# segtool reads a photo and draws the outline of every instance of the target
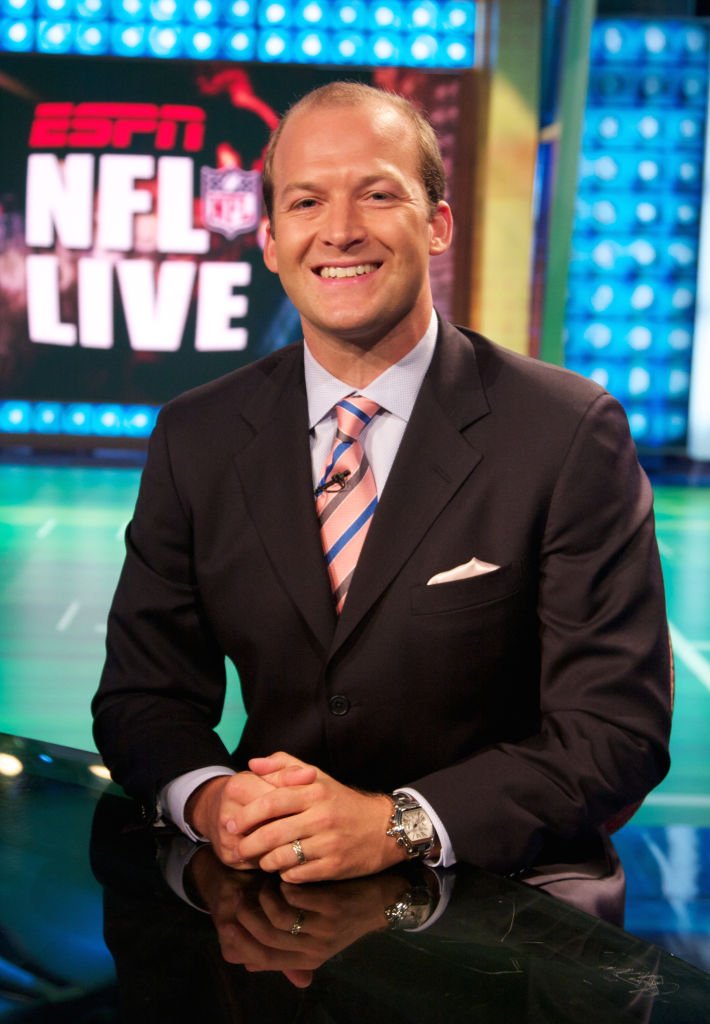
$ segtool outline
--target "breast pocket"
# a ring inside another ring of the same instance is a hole
[[[411,607],[414,614],[422,615],[453,612],[502,601],[518,592],[522,584],[522,571],[519,564],[511,563],[492,571],[468,579],[430,585],[422,584],[414,586],[411,591]]]

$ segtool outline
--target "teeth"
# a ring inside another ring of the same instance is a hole
[[[327,266],[320,269],[320,276],[326,278],[349,278],[373,272],[378,269],[376,264],[369,263],[348,267],[339,267]]]

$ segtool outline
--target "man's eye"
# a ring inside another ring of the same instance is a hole
[[[312,198],[304,198],[294,202],[292,208],[295,209],[310,209],[316,205],[316,200]]]

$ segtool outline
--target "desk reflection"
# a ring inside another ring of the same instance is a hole
[[[467,868],[437,874],[416,863],[372,877],[340,883],[298,886],[281,883],[278,877],[226,869],[206,846],[193,853],[182,879],[182,896],[175,892],[175,866],[184,857],[183,839],[134,827],[129,802],[108,796],[98,805],[92,840],[92,867],[104,887],[105,939],[116,963],[122,1020],[134,1022],[205,1021],[216,1024],[268,1024],[272,1022],[431,1024],[540,1022],[544,1024],[612,1022],[701,1021],[709,992],[701,974],[616,928],[623,912],[623,874],[612,847],[603,841],[568,865],[540,868],[518,881]]]

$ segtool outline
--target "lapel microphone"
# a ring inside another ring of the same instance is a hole
[[[347,477],[350,477],[350,471],[346,469],[341,472],[334,473],[331,477],[316,487],[314,491],[314,498],[325,492],[330,492],[334,490],[342,490],[346,485]]]

